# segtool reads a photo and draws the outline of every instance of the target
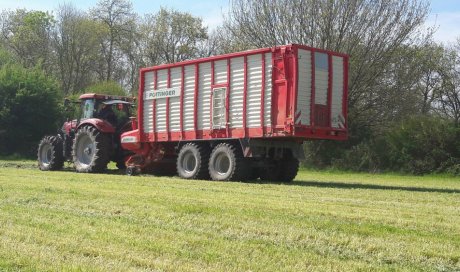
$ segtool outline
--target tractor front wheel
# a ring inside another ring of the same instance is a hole
[[[87,126],[80,129],[75,136],[72,153],[73,157],[73,161],[77,172],[96,173],[105,171],[110,160],[111,147],[110,138],[106,134],[99,132],[96,128]]]
[[[38,163],[39,169],[43,171],[54,170],[59,170],[63,168],[64,161],[63,150],[63,143],[62,139],[58,136],[46,136],[40,141],[37,155],[38,159]]]

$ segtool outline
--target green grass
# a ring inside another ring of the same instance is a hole
[[[196,181],[183,180],[176,178],[145,176],[130,177],[112,172],[108,174],[78,174],[72,171],[42,172],[34,168],[34,162],[0,161],[0,271],[253,271],[460,271],[460,179],[446,176],[413,177],[409,176],[359,174],[335,172],[301,171],[293,184],[278,184]]]

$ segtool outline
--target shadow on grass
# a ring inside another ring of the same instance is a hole
[[[276,184],[292,186],[297,186],[314,187],[325,188],[348,189],[359,189],[382,190],[407,191],[414,192],[427,192],[450,193],[460,193],[460,189],[436,188],[423,187],[399,186],[368,184],[350,183],[327,181],[323,182],[315,181],[300,181],[298,180],[291,183],[277,182],[267,182],[258,180],[260,181],[255,181],[255,183],[264,184]]]
[[[446,193],[460,193],[460,189],[437,188],[423,187],[399,186],[383,185],[369,184],[351,183],[328,181],[321,182],[319,181],[304,181],[298,180],[289,183],[283,182],[273,182],[258,180],[246,181],[250,184],[265,184],[284,185],[293,186],[312,187],[325,188],[348,189],[359,189],[382,190],[407,191],[412,192],[423,192]],[[2,163],[0,160],[0,168],[19,168],[38,169],[36,161],[26,161],[4,160]],[[106,171],[99,174],[118,175],[125,175],[125,170],[119,169],[107,169]],[[67,163],[61,171],[68,172],[75,172],[75,169],[69,164]],[[172,177],[169,175],[159,175],[159,176],[148,174],[146,176],[159,177]]]
[[[296,180],[292,182],[270,181],[264,181],[259,179],[255,180],[246,181],[243,183],[254,184],[263,184],[284,185],[291,186],[312,187],[325,188],[348,189],[358,189],[381,190],[406,191],[415,192],[422,192],[445,193],[460,193],[460,189],[436,188],[425,187],[397,186],[385,185],[369,184],[351,183],[328,181],[321,182],[319,181],[308,181]],[[106,171],[100,174],[117,175],[126,175],[125,170],[117,169],[107,169]],[[145,173],[140,176],[149,177],[172,177],[180,179],[177,175],[156,175],[149,173]],[[224,183],[233,182],[231,181],[221,181]],[[209,182],[217,182],[213,181],[209,180]]]

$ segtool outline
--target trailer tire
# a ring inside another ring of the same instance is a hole
[[[291,157],[291,158],[284,160],[280,162],[280,169],[279,180],[285,182],[292,182],[296,176],[298,172],[299,166],[299,161],[296,157]]]
[[[64,161],[63,150],[63,142],[61,136],[45,136],[40,142],[38,148],[37,156],[38,160],[38,166],[40,170],[44,171],[48,171],[59,170],[63,168]]]
[[[250,166],[244,157],[241,151],[233,145],[226,143],[221,143],[214,148],[211,154],[209,162],[209,172],[210,176],[213,180],[222,181],[234,180],[237,181],[244,181],[248,179],[250,174]]]
[[[87,126],[78,130],[76,134],[72,150],[73,160],[77,172],[90,173],[97,173],[105,171],[110,160],[110,155],[111,149],[109,136],[99,131],[93,127]]]
[[[259,173],[261,181],[265,181],[272,182],[279,181],[281,169],[280,168],[280,164],[278,161],[270,160],[264,163],[268,166],[266,166],[260,169]]]
[[[260,176],[259,169],[256,167],[251,167],[249,171],[249,180],[253,181],[257,180]]]
[[[210,151],[207,146],[194,143],[188,143],[183,145],[178,155],[177,160],[176,166],[178,175],[182,178],[189,179],[209,179],[208,166]]]

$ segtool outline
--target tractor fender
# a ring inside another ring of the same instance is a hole
[[[78,129],[79,129],[84,126],[89,125],[93,126],[98,130],[104,133],[115,133],[115,128],[108,122],[104,120],[96,118],[89,118],[91,119],[86,119],[79,124],[77,128]]]

